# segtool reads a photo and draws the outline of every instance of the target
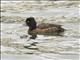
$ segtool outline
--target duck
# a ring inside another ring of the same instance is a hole
[[[29,27],[28,32],[29,35],[31,36],[30,39],[36,39],[37,37],[37,35],[41,35],[54,36],[63,36],[61,34],[66,30],[60,26],[62,26],[63,25],[54,24],[46,23],[42,23],[38,25],[37,24],[37,23],[34,17],[28,17],[25,22],[28,27]]]

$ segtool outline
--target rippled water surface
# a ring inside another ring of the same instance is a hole
[[[79,45],[80,33],[79,29],[80,25],[79,26],[80,21],[78,20],[80,20],[79,15],[79,7],[74,6],[69,8],[65,7],[67,8],[62,7],[60,8],[55,8],[57,7],[53,8],[44,10],[39,10],[35,11],[37,10],[28,11],[14,12],[16,10],[13,10],[1,12],[2,17],[1,26],[1,48],[2,60],[27,60],[25,59],[30,60],[79,60]],[[52,23],[61,24],[64,29],[66,29],[65,33],[64,31],[64,36],[50,36],[38,35],[38,37],[34,40],[30,39],[29,41],[29,35],[27,33],[28,27],[23,25],[26,22],[22,21],[24,19],[25,21],[26,17],[30,17],[28,16],[33,16],[38,20],[35,20],[39,23],[43,22],[48,23]],[[14,17],[17,17],[17,16],[23,18],[20,23],[19,21],[18,23],[18,18],[15,18],[15,22],[14,19]],[[24,36],[27,35],[27,37],[20,38],[23,36]]]

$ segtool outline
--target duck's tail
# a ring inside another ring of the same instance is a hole
[[[61,27],[58,27],[58,32],[60,32],[60,33],[65,31],[65,29]]]

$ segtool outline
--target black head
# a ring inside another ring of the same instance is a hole
[[[34,18],[35,17],[30,17],[26,19],[26,23],[28,27],[29,25],[29,29],[32,30],[36,28],[36,22]]]

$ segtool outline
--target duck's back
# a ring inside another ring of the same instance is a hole
[[[36,34],[45,35],[58,35],[65,30],[62,28],[61,29],[61,25],[51,24],[41,24],[37,26],[37,28],[29,32],[32,34]]]
[[[42,29],[53,27],[61,27],[61,25],[53,24],[43,23],[41,24],[40,24],[36,27]]]

